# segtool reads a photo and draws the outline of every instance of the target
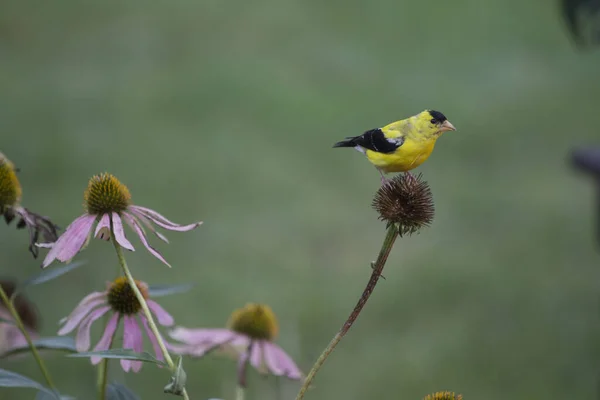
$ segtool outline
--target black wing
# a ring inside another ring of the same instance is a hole
[[[381,129],[374,129],[367,131],[361,135],[354,138],[355,144],[370,150],[381,153],[393,153],[402,145],[404,141],[402,137],[392,140],[388,140]]]

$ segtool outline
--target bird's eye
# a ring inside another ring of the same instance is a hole
[[[436,119],[431,119],[431,121],[429,121],[433,124],[436,124],[437,123]]]

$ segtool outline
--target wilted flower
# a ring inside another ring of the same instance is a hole
[[[27,346],[27,342],[22,333],[13,321],[13,317],[0,300],[0,357],[12,349],[20,347]],[[37,338],[38,322],[37,310],[23,295],[19,294],[14,299],[14,305],[17,312],[29,334],[33,338]],[[6,280],[1,280],[0,285],[9,298],[13,295],[16,287],[14,282]]]
[[[426,396],[423,400],[462,400],[463,396],[459,394],[457,395],[453,392],[443,391],[445,392],[437,392]]]
[[[131,205],[131,196],[127,187],[111,174],[103,173],[92,177],[84,194],[84,205],[86,213],[73,221],[55,243],[37,244],[41,247],[51,248],[41,267],[46,267],[56,259],[63,262],[68,262],[87,245],[91,236],[94,224],[97,222],[95,237],[109,241],[113,233],[118,244],[124,248],[134,252],[134,248],[125,236],[123,226],[123,220],[135,231],[143,244],[150,253],[167,265],[170,266],[160,253],[151,246],[148,242],[144,226],[154,233],[160,239],[168,243],[166,237],[156,230],[153,225],[154,224],[171,231],[189,231],[199,226],[202,222],[185,225],[181,225],[174,223],[155,211],[141,206]]]
[[[16,216],[20,218],[16,228],[20,229],[26,227],[29,229],[30,241],[29,249],[35,258],[37,257],[39,250],[35,245],[39,238],[40,232],[45,241],[52,242],[56,240],[57,236],[57,227],[46,217],[41,216],[28,210],[20,205],[22,194],[22,189],[19,181],[16,175],[16,169],[13,163],[0,152],[0,213],[9,225]]]
[[[217,349],[233,349],[238,357],[238,380],[241,386],[245,386],[245,367],[248,362],[261,373],[265,374],[270,373],[277,376],[284,376],[290,379],[297,380],[302,379],[302,373],[291,358],[278,345],[273,342],[278,332],[278,325],[275,315],[269,306],[260,304],[247,304],[244,308],[234,311],[228,323],[228,329],[191,329],[178,327],[170,332],[170,336],[185,344],[181,345],[170,344],[171,349],[180,354],[184,354],[196,357],[202,357],[210,351]]]
[[[380,214],[379,219],[387,222],[388,225],[395,224],[398,228],[399,235],[411,234],[416,232],[421,228],[428,225],[432,222],[434,215],[434,206],[432,194],[428,184],[422,180],[421,175],[415,177],[409,174],[401,174],[396,176],[380,187],[376,194],[372,204],[373,208]]]
[[[136,317],[141,321],[143,326],[156,354],[157,359],[162,360],[163,356],[156,337],[150,328],[147,320],[142,311],[141,306],[133,290],[125,277],[120,277],[108,284],[107,289],[103,292],[94,292],[85,297],[68,317],[61,320],[62,327],[59,331],[58,335],[66,335],[78,327],[75,341],[78,352],[88,351],[90,344],[90,331],[92,323],[107,314],[112,314],[106,326],[102,337],[95,347],[93,351],[103,351],[109,349],[114,338],[119,321],[123,319],[123,348],[143,352],[143,336]],[[174,322],[172,316],[153,300],[148,299],[148,287],[145,283],[136,281],[137,286],[146,301],[148,307],[155,316],[159,324],[170,327]],[[141,368],[143,362],[120,359],[121,366],[127,373],[130,369],[137,373]],[[102,359],[98,357],[91,357],[92,364],[98,364]]]

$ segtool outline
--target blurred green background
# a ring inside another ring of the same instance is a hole
[[[397,243],[380,284],[353,329],[325,365],[306,399],[419,399],[429,392],[447,389],[463,393],[466,400],[597,399],[600,379],[600,258],[595,232],[595,191],[590,179],[570,169],[567,152],[575,145],[600,143],[600,51],[578,51],[569,39],[555,3],[540,0],[374,1],[127,1],[3,1],[0,5],[0,150],[20,167],[24,206],[52,217],[63,228],[82,213],[83,192],[90,176],[106,170],[129,186],[134,203],[154,208],[179,223],[205,220],[204,226],[188,234],[170,232],[171,245],[156,244],[174,267],[170,270],[148,254],[130,231],[129,236],[140,251],[127,255],[136,277],[151,283],[195,282],[194,291],[160,300],[182,326],[221,327],[232,310],[250,301],[269,303],[278,316],[281,328],[279,342],[306,372],[349,314],[367,281],[385,232],[369,204],[380,183],[377,171],[355,151],[330,149],[335,140],[432,108],[442,111],[459,130],[441,138],[431,159],[418,169],[433,187],[437,215],[432,227]],[[59,323],[89,291],[102,290],[118,268],[112,247],[96,239],[81,256],[89,265],[29,292],[43,316],[43,335],[55,335]],[[191,398],[234,398],[235,363],[228,359],[185,360]],[[95,398],[95,371],[85,359],[69,360],[54,352],[47,359],[60,389],[83,400]],[[38,272],[40,263],[27,252],[27,232],[0,227],[1,275],[22,279]],[[169,374],[146,364],[141,374],[123,374],[114,364],[110,376],[134,389],[144,399],[169,398],[161,393]],[[252,371],[248,399],[292,399],[300,384],[261,377]],[[26,357],[0,365],[42,381],[35,364]],[[0,398],[31,399],[35,394],[29,390],[0,390]],[[99,339],[99,324],[92,333]]]

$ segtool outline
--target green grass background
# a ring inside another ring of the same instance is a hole
[[[379,184],[378,173],[357,152],[330,149],[335,141],[430,108],[442,110],[459,130],[441,138],[431,159],[418,169],[430,183],[435,197],[436,217],[432,227],[397,243],[379,286],[352,330],[324,366],[306,399],[419,399],[429,392],[448,389],[463,393],[466,400],[596,399],[600,374],[600,258],[594,233],[596,198],[592,181],[569,167],[568,155],[573,146],[600,143],[600,52],[577,50],[570,42],[554,1],[339,1],[292,0],[222,1],[4,1],[0,5],[0,149],[20,167],[24,206],[53,217],[63,228],[82,212],[83,191],[91,175],[108,170],[128,185],[136,204],[152,207],[177,222],[206,221],[194,233],[168,233],[171,243],[157,245],[174,267],[170,270],[148,254],[130,232],[138,251],[127,256],[136,277],[151,283],[195,282],[195,290],[160,301],[182,326],[222,327],[231,311],[249,301],[270,303],[278,316],[281,330],[278,341],[306,372],[350,312],[370,275],[369,263],[378,251],[385,231],[369,204]],[[59,318],[67,315],[87,292],[103,289],[118,268],[110,245],[95,240],[78,259],[88,259],[88,266],[29,292],[43,316],[43,335],[55,335]],[[192,399],[234,398],[235,363],[229,359],[184,360]],[[82,399],[95,399],[95,371],[86,360],[49,354],[47,361],[61,390]],[[22,279],[40,271],[27,251],[27,232],[0,227],[1,275]],[[113,363],[110,376],[134,389],[144,399],[160,399],[169,374],[146,364],[141,374],[123,374]],[[248,400],[292,399],[300,385],[251,373]],[[0,366],[42,380],[34,362],[28,358],[0,362]],[[0,398],[31,399],[33,391],[1,389]]]

